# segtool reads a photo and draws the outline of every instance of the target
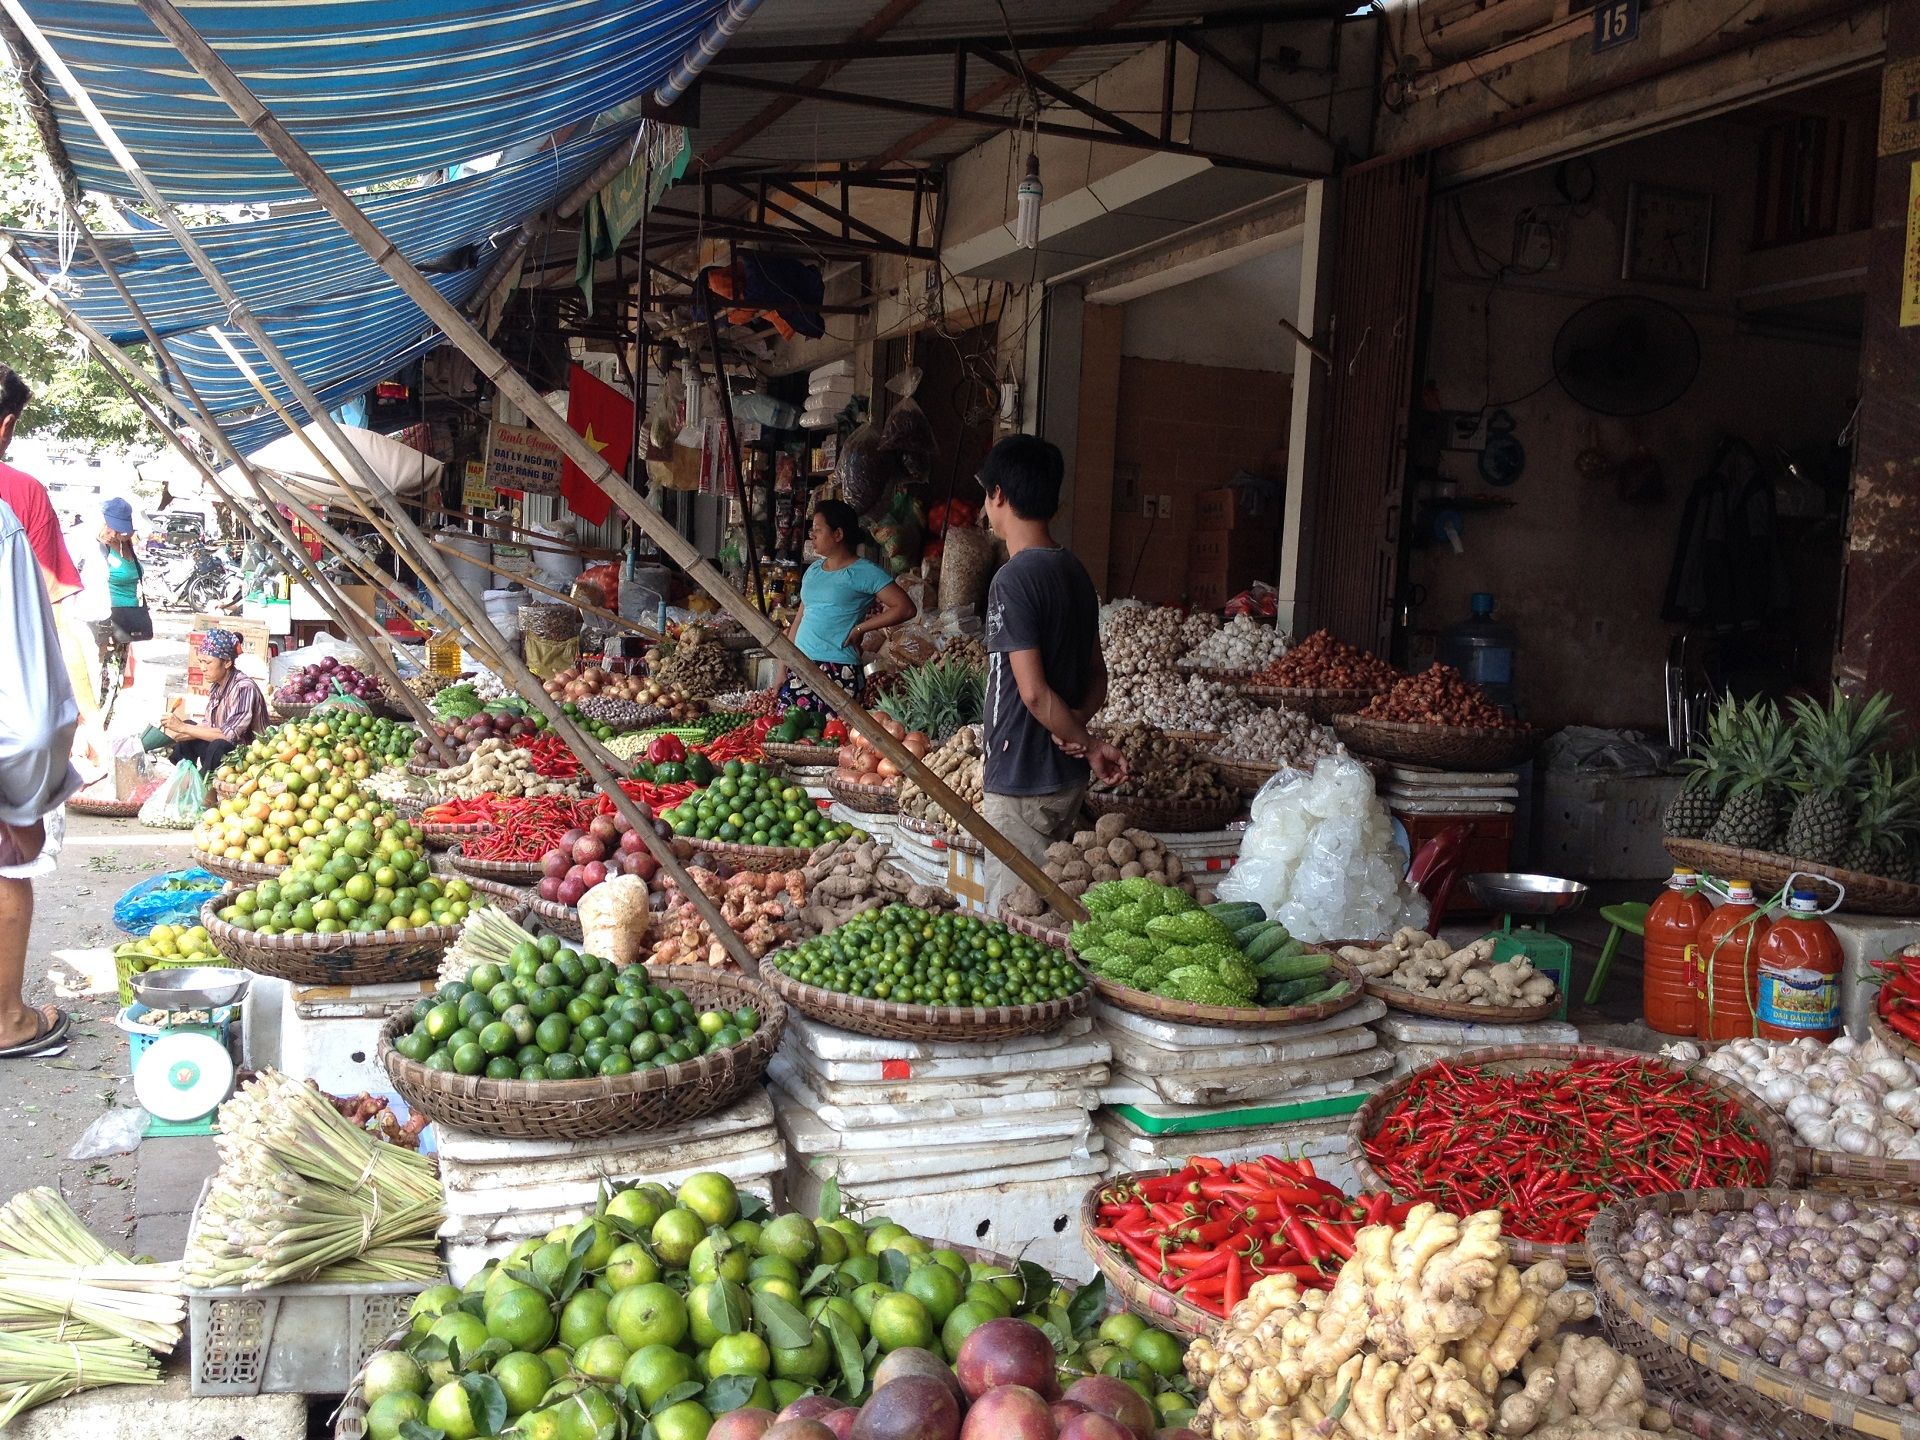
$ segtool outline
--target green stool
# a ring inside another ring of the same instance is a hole
[[[1624,902],[1601,907],[1600,914],[1611,926],[1595,971],[1586,993],[1585,1003],[1590,1006],[1595,1004],[1603,988],[1607,974],[1623,933],[1628,932],[1643,938],[1645,922],[1649,909],[1648,903]]]

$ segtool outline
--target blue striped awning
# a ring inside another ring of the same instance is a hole
[[[632,127],[622,131],[604,131],[503,164],[492,171],[367,198],[365,212],[412,263],[428,267],[467,266],[484,272],[496,253],[492,242],[576,189],[606,158],[633,149]],[[241,298],[255,307],[307,305],[391,293],[393,286],[365,252],[329,215],[317,208],[273,219],[195,227],[194,236]],[[111,264],[163,337],[228,322],[224,305],[176,242],[164,231],[100,235]],[[111,283],[82,246],[61,278],[66,298],[82,316],[120,345],[140,342],[141,329]],[[50,278],[61,274],[59,238],[49,233],[11,232],[40,274]]]
[[[348,189],[405,180],[582,123],[653,88],[698,38],[722,0],[181,0],[182,13],[335,180]],[[305,191],[224,105],[129,0],[25,0],[27,9],[164,195],[173,200],[225,203],[298,198]],[[102,193],[131,197],[133,188],[50,73],[45,78],[65,144],[83,186]]]

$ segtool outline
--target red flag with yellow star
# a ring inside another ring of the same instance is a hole
[[[570,373],[568,423],[617,473],[625,473],[631,451],[634,410],[632,401],[576,364]],[[564,464],[560,482],[560,493],[571,511],[593,526],[604,523],[613,508],[612,500],[568,458]]]

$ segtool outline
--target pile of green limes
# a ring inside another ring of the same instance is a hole
[[[395,821],[384,829],[381,823],[362,818],[303,839],[284,874],[238,893],[217,915],[237,928],[266,936],[285,934],[365,934],[462,923],[468,912],[473,894],[466,880],[432,876],[422,835],[406,821]]]
[[[935,913],[898,903],[862,914],[794,948],[769,957],[768,963],[795,981],[838,993],[900,1003],[940,1006],[1007,1006],[1043,1003],[1078,993],[1086,981],[1061,951],[1014,932],[1002,924],[955,913]]]
[[[829,820],[800,787],[757,764],[728,761],[714,780],[663,815],[677,835],[741,844],[812,848],[857,834],[853,827]]]
[[[563,947],[557,936],[517,944],[507,964],[481,963],[463,981],[449,984],[415,1004],[412,1027],[393,1041],[399,1054],[432,1068],[500,1080],[559,1081],[628,1074],[638,1068],[663,1067],[745,1042],[759,1028],[760,1016],[755,1008],[699,1010],[679,987],[655,987],[643,965],[617,971],[610,962]]]

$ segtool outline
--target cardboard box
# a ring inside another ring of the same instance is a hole
[[[1230,565],[1231,544],[1231,532],[1220,530],[1197,530],[1190,536],[1188,548],[1188,565],[1194,575],[1219,575],[1223,580]]]
[[[1229,530],[1235,525],[1235,492],[1230,486],[1202,491],[1196,498],[1193,519],[1196,530]]]
[[[188,690],[194,695],[204,697],[210,688],[205,675],[204,658],[199,648],[200,643],[209,630],[224,629],[238,634],[243,642],[242,659],[250,656],[258,660],[257,681],[265,676],[271,657],[270,639],[265,621],[240,617],[195,614],[191,621],[187,675]]]

